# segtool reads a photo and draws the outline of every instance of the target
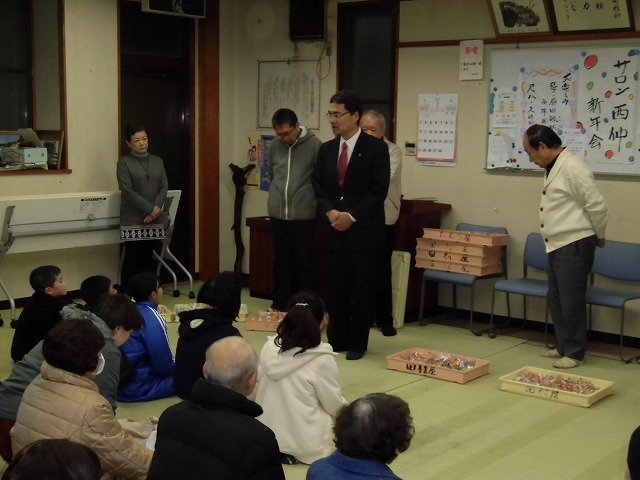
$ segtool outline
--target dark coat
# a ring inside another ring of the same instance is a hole
[[[280,460],[279,448],[274,433],[267,427],[255,418],[264,412],[259,405],[240,394],[222,386],[212,384],[203,379],[198,379],[194,385],[190,399],[165,409],[159,420],[155,450],[147,480],[168,479],[211,480],[243,479],[250,480],[284,480],[284,474]]]
[[[62,308],[70,300],[66,297],[53,297],[44,293],[34,292],[29,302],[24,308],[17,321],[11,348],[11,356],[15,363],[17,362],[43,339],[51,328],[62,319],[60,312]]]
[[[319,216],[326,229],[328,249],[365,250],[383,248],[385,237],[384,201],[388,191],[390,176],[390,161],[388,147],[382,140],[361,132],[355,145],[342,186],[337,182],[337,165],[340,145],[343,139],[338,137],[321,145],[312,180],[318,203]],[[339,232],[331,227],[325,214],[332,209],[348,212],[356,221],[346,232]]]
[[[205,360],[205,354],[208,347],[216,341],[228,336],[240,336],[238,329],[232,325],[233,319],[224,318],[214,308],[203,308],[179,313],[180,324],[179,329],[179,337],[176,350],[173,387],[176,394],[183,399],[188,399],[195,381],[199,378],[203,378],[202,371]]]

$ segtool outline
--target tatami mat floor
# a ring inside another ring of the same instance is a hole
[[[494,480],[518,478],[531,479],[619,480],[623,479],[629,435],[640,422],[640,381],[640,365],[623,363],[617,359],[615,346],[608,346],[603,353],[598,345],[591,345],[585,364],[570,373],[614,382],[614,394],[587,408],[501,391],[499,377],[524,366],[551,369],[551,361],[538,355],[541,343],[534,332],[507,332],[493,339],[471,335],[464,320],[446,319],[423,327],[416,323],[405,324],[396,337],[383,337],[377,329],[372,329],[368,352],[362,360],[348,363],[341,353],[338,358],[343,393],[349,401],[368,392],[380,391],[399,395],[410,404],[416,432],[409,450],[398,457],[390,466],[401,478],[427,480],[481,479]],[[386,356],[411,347],[451,352],[490,361],[490,373],[463,385],[386,369]],[[166,407],[180,400],[176,397],[136,404],[120,404],[116,416],[141,420],[150,415],[159,416]],[[6,326],[0,328],[0,378],[6,378],[12,366],[9,351],[13,331],[7,326],[8,312],[2,311]],[[237,323],[241,332],[259,352],[269,333],[246,331],[244,323]],[[167,285],[164,304],[172,309],[176,303],[188,303],[188,285],[182,285],[180,298],[171,297],[172,287]],[[253,298],[244,291],[243,298],[250,312],[268,307],[269,301]],[[286,479],[305,479],[307,466],[285,466]],[[176,322],[168,325],[174,349],[177,341]]]

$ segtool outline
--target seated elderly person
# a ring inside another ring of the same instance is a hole
[[[88,319],[68,319],[57,324],[50,330],[44,340],[42,349],[44,358],[40,373],[25,390],[11,434],[13,452],[18,452],[27,445],[37,440],[48,438],[65,438],[86,445],[96,452],[105,471],[117,477],[134,480],[145,480],[153,453],[125,432],[115,417],[110,404],[99,392],[93,378],[104,369],[104,358],[100,352],[105,343],[104,334]]]
[[[399,479],[388,466],[400,453],[407,450],[414,432],[408,404],[398,397],[382,393],[371,393],[354,401],[339,412],[334,427],[336,452],[327,457],[316,461],[308,468],[306,480],[368,480]]]

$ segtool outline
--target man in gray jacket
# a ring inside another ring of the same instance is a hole
[[[277,138],[272,141],[269,147],[268,172],[271,183],[268,198],[268,213],[271,219],[271,226],[274,254],[273,276],[274,282],[272,310],[284,311],[289,297],[300,290],[314,290],[314,234],[317,203],[311,181],[311,177],[318,151],[322,142],[310,131],[299,124],[297,116],[292,110],[284,108],[276,111],[271,119]]]

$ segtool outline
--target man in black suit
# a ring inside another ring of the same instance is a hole
[[[362,132],[359,125],[362,114],[361,100],[353,92],[345,90],[332,95],[327,115],[336,138],[323,144],[320,148],[312,179],[320,215],[327,232],[328,311],[330,318],[327,334],[334,351],[347,351],[346,360],[359,360],[367,349],[369,331],[373,317],[377,258],[385,240],[384,201],[388,191],[390,174],[390,159],[387,146],[383,141]]]

